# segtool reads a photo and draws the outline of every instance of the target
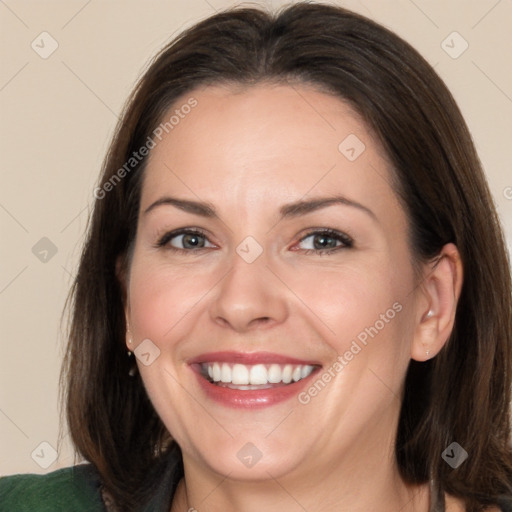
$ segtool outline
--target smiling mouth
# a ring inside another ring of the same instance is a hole
[[[199,369],[201,376],[216,386],[244,391],[268,389],[290,385],[308,377],[315,369],[317,365],[297,364],[260,364],[248,365],[237,363],[220,362],[199,363]]]

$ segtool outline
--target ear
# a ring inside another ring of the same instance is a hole
[[[411,348],[411,358],[417,361],[424,361],[432,358],[440,351],[450,337],[454,324],[457,305],[459,299],[463,281],[463,268],[459,252],[456,246],[451,243],[445,245],[434,262],[426,265],[423,281],[420,286],[420,293],[421,297],[417,302],[415,334]]]
[[[130,318],[130,307],[128,289],[128,282],[129,284],[128,275],[127,264],[125,255],[119,255],[116,260],[116,276],[120,285],[125,316],[126,332],[125,339],[125,343],[128,349],[132,351],[132,335],[130,331],[130,327],[131,323]]]

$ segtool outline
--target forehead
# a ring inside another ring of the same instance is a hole
[[[145,174],[141,206],[157,199],[157,195],[169,190],[188,196],[194,195],[213,203],[234,201],[263,205],[270,201],[297,199],[311,192],[315,195],[340,192],[352,196],[355,200],[365,198],[388,208],[395,195],[391,187],[390,167],[380,145],[362,120],[347,103],[336,97],[319,91],[309,85],[288,85],[260,84],[248,87],[211,86],[197,89],[179,98],[163,117],[163,131],[161,140],[155,139],[156,145],[151,151]]]

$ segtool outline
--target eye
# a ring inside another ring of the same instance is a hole
[[[330,229],[323,229],[309,232],[306,236],[301,239],[299,243],[303,245],[302,251],[306,254],[314,253],[321,254],[333,252],[341,249],[353,247],[353,240],[346,234]]]
[[[202,249],[216,246],[209,242],[205,234],[198,230],[190,229],[181,229],[164,234],[155,245],[158,247],[164,247],[167,249],[179,251],[185,251]]]

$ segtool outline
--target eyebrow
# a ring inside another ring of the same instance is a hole
[[[173,197],[167,196],[159,199],[150,205],[143,213],[145,215],[156,208],[163,205],[169,205],[180,209],[186,212],[209,218],[218,218],[218,216],[213,205],[207,203],[189,200],[175,198]]]
[[[339,204],[355,208],[369,215],[372,219],[377,220],[375,213],[367,207],[357,202],[340,195],[313,198],[306,200],[301,200],[281,206],[279,210],[281,218],[294,218],[303,215],[334,205]],[[219,218],[214,206],[209,203],[183,199],[179,199],[174,197],[165,196],[152,203],[143,213],[145,215],[156,208],[163,205],[168,205],[173,206],[186,212],[209,218]]]
[[[340,195],[334,195],[336,196],[312,198],[308,200],[300,200],[296,202],[284,205],[280,208],[280,213],[283,218],[287,218],[296,217],[302,215],[324,208],[334,205],[339,204],[356,208],[367,214],[375,220],[377,220],[377,218],[373,211],[361,204],[357,202]]]

